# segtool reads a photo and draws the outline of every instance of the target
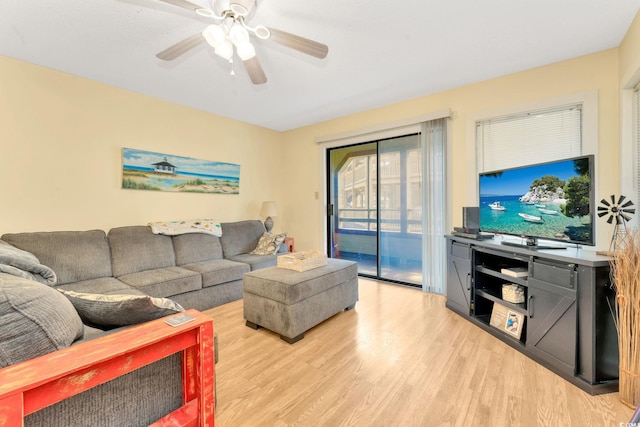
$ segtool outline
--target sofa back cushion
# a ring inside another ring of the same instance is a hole
[[[175,255],[173,247],[172,238],[168,236],[153,234],[149,226],[125,226],[111,229],[108,234],[108,239],[111,250],[112,270],[115,277],[142,271],[175,266]]]
[[[263,223],[258,220],[246,220],[221,224],[222,232],[221,242],[224,255],[227,258],[240,254],[247,254],[255,249],[260,238],[266,230]]]
[[[222,250],[220,238],[209,234],[199,233],[190,233],[186,234],[178,235],[172,237],[177,266],[218,259],[222,259]]]
[[[83,338],[83,325],[79,316],[69,300],[57,290],[44,284],[10,275],[0,274],[0,368],[68,347],[77,339]]]
[[[31,253],[37,257],[41,264],[51,268],[57,275],[57,285],[112,276],[111,260],[108,242],[104,230],[91,230],[89,231],[63,231],[4,234],[1,239],[18,248]]]

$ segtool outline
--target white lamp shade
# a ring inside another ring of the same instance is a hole
[[[228,60],[232,58],[233,54],[233,45],[230,40],[225,40],[224,42],[215,47],[215,53],[220,56]]]
[[[240,23],[236,23],[229,29],[229,37],[233,43],[237,46],[244,43],[248,43],[250,41],[250,37],[248,32],[246,28],[244,28]]]
[[[226,32],[223,26],[213,24],[206,27],[202,34],[208,44],[215,48],[225,42],[226,38]]]
[[[253,58],[256,54],[254,46],[251,43],[247,42],[245,43],[237,44],[236,47],[236,51],[238,55],[239,58],[243,61]]]
[[[276,203],[272,201],[265,201],[267,202],[263,202],[260,214],[262,218],[263,217],[274,217],[278,215]]]

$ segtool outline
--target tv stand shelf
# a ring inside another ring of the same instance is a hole
[[[617,335],[609,305],[613,306],[615,295],[609,280],[609,258],[588,250],[569,248],[563,251],[534,249],[501,245],[499,241],[470,239],[457,236],[447,236],[447,307],[590,394],[595,394],[616,391],[618,386],[618,358]],[[506,284],[518,284],[524,292],[524,303],[512,303],[502,299],[502,287]],[[505,268],[523,271],[523,277],[515,277],[501,272]],[[510,329],[502,324],[518,326]]]
[[[477,297],[478,296],[494,302],[497,302],[509,308],[517,311],[524,314],[528,314],[525,303],[512,303],[504,300],[498,295],[494,292],[489,290],[478,289],[474,291]]]

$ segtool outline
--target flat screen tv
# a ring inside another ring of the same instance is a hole
[[[534,248],[562,248],[567,246],[559,245],[543,245],[538,243],[538,239],[557,241],[582,245],[595,245],[595,238],[593,217],[594,207],[594,156],[583,156],[574,158],[483,173],[479,177],[480,231],[486,232],[513,235],[525,238],[523,245]],[[504,240],[504,244],[514,244]]]

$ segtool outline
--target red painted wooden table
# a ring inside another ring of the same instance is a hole
[[[154,423],[153,426],[214,426],[214,346],[213,323],[211,318],[195,310],[185,312],[196,319],[176,327],[171,326],[164,322],[164,318],[138,325],[58,351],[0,369],[0,426],[20,426],[24,416],[175,353],[182,351],[183,406]]]

